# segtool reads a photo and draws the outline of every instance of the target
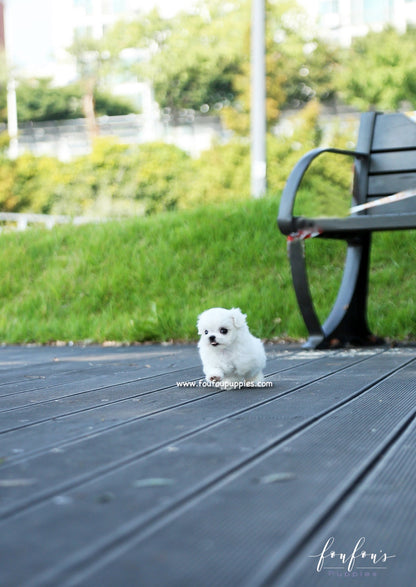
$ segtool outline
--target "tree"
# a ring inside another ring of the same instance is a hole
[[[81,96],[81,89],[72,87],[56,88],[51,85],[51,80],[47,78],[39,79],[21,80],[17,87],[17,97],[19,121],[37,121],[54,120],[73,118],[80,115],[78,106]]]
[[[222,0],[202,0],[196,13],[181,13],[170,19],[161,18],[157,11],[153,11],[139,20],[127,23],[120,23],[106,35],[106,45],[113,56],[120,55],[123,49],[128,47],[146,50],[147,59],[136,65],[136,72],[142,78],[148,79],[153,85],[156,100],[174,122],[184,108],[205,112],[218,110],[223,103],[228,103],[234,99],[233,84],[234,77],[239,71],[244,40],[243,33],[247,24],[247,9],[248,5],[246,0],[231,0],[225,4]]]
[[[121,52],[123,45],[147,49],[148,62],[142,62],[137,69],[139,75],[150,80],[154,88],[156,100],[171,120],[176,120],[183,109],[220,114],[228,127],[243,135],[248,134],[250,103],[250,46],[251,0],[200,0],[194,13],[181,13],[172,19],[163,19],[154,11],[140,21],[120,24],[107,35],[106,46],[114,53]],[[332,78],[337,58],[337,50],[311,37],[309,24],[305,12],[290,0],[270,0],[267,4],[267,53],[266,58],[267,80],[267,115],[269,126],[275,124],[283,108],[289,106],[299,107],[316,97],[326,100],[333,96]]]
[[[362,110],[374,109],[389,110],[395,110],[401,107],[403,103],[410,108],[416,108],[416,29],[410,28],[405,34],[400,34],[394,28],[390,27],[380,32],[370,32],[365,37],[357,38],[353,41],[351,48],[344,52],[342,63],[337,80],[337,86],[343,99],[348,103]]]
[[[75,83],[62,87],[55,87],[49,78],[36,78],[34,79],[20,79],[17,85],[17,97],[19,122],[36,122],[79,118],[83,116],[82,105],[83,90],[79,83]],[[137,110],[127,99],[111,95],[108,91],[96,89],[94,95],[96,115],[119,115],[128,114]],[[7,122],[7,108],[6,89],[0,87],[0,121]]]
[[[95,96],[101,80],[104,78],[110,64],[111,56],[110,52],[105,49],[102,39],[97,40],[88,35],[84,37],[76,38],[73,43],[67,50],[76,60],[80,83],[83,91],[82,100],[82,110],[87,122],[87,127],[91,138],[97,137],[99,131],[96,119]]]
[[[313,99],[324,101],[333,100],[334,94],[333,75],[338,62],[338,49],[324,41],[311,35],[306,13],[295,3],[285,0],[266,2],[267,17],[266,38],[266,88],[267,94],[266,115],[269,128],[278,122],[282,109],[289,108],[300,108]],[[248,134],[250,119],[250,82],[249,23],[247,23],[246,40],[241,73],[234,78],[235,100],[224,113],[227,125],[241,134]]]

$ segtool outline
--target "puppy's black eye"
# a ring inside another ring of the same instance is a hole
[[[208,330],[205,330],[205,335],[208,335]]]
[[[219,333],[220,331],[220,334],[226,335],[228,333],[228,329],[224,328],[220,328]]]

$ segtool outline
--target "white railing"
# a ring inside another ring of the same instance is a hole
[[[60,215],[37,214],[31,213],[12,213],[0,212],[0,222],[15,223],[17,230],[26,230],[29,224],[43,224],[46,228],[51,229],[57,224],[67,224],[71,223],[75,225],[78,225],[90,223],[97,223],[106,221],[107,219],[94,218],[81,216],[75,217]]]

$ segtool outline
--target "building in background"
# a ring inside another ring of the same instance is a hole
[[[160,9],[163,15],[170,16],[176,11],[192,7],[196,0],[16,0],[5,0],[0,2],[0,22],[3,15],[3,5],[6,5],[6,40],[11,60],[21,75],[36,77],[52,77],[58,87],[74,80],[77,74],[74,60],[65,50],[78,38],[87,35],[99,40],[106,31],[121,19],[134,19],[154,7]],[[325,38],[334,40],[347,47],[355,36],[364,35],[370,30],[379,30],[389,23],[402,32],[409,25],[416,25],[416,0],[297,0],[311,16],[311,21],[316,22],[316,32]]]
[[[4,9],[4,2],[0,0],[0,51],[4,51],[5,49],[5,30]]]
[[[12,20],[12,30],[20,29],[20,45],[22,36],[22,28],[33,35],[32,51],[26,51],[27,59],[31,58],[31,75],[53,76],[57,85],[61,85],[74,78],[75,67],[66,50],[76,38],[89,34],[94,38],[98,39],[120,19],[134,19],[154,7],[159,8],[163,15],[170,16],[176,11],[183,8],[191,8],[196,0],[39,0],[27,4],[30,0],[4,0],[0,6],[6,5],[6,20]],[[410,25],[416,25],[416,0],[297,0],[311,16],[311,20],[315,22],[317,33],[323,37],[335,40],[345,46],[349,45],[355,36],[365,35],[369,30],[379,30],[389,23],[402,32]],[[47,42],[49,46],[48,51],[49,57],[47,66],[38,59],[39,65],[38,70],[31,54],[39,51],[38,47]],[[27,22],[34,18],[36,5],[39,5],[39,25],[30,28],[31,22]],[[26,23],[22,21],[20,5],[29,5],[31,13],[24,13]],[[16,63],[23,73],[29,74],[22,63]]]
[[[305,8],[313,13],[317,20],[318,31],[323,37],[334,40],[345,46],[349,46],[354,37],[366,35],[370,30],[380,31],[387,25],[392,25],[401,32],[405,31],[408,26],[416,26],[416,0],[318,0],[317,2],[302,0]]]
[[[68,54],[67,50],[78,38],[91,37],[99,41],[105,33],[109,29],[120,20],[131,20],[140,16],[143,11],[143,0],[60,0],[53,4],[51,12],[51,23],[53,31],[52,42],[52,51],[54,56],[53,79],[57,85],[64,85],[77,77],[76,65],[74,59]]]
[[[151,8],[158,7],[164,16],[171,16],[180,9],[191,8],[195,0],[0,0],[0,46],[4,39],[1,27],[4,6],[6,10],[6,43],[10,63],[15,65],[18,75],[29,77],[51,77],[57,86],[63,86],[75,80],[78,74],[75,60],[66,50],[78,38],[88,35],[99,40],[106,31],[121,19],[129,20],[138,18]],[[393,25],[400,31],[405,31],[410,24],[416,26],[416,0],[297,0],[310,15],[310,23],[315,22],[316,34],[348,46],[354,37],[364,35],[370,30],[380,30],[387,25]],[[137,79],[133,73],[129,78],[113,80],[112,89],[114,94],[128,97],[141,112],[133,125],[131,117],[125,124],[130,131],[128,142],[143,142],[149,140],[164,140],[175,143],[196,155],[204,148],[208,148],[213,137],[222,131],[218,123],[208,122],[206,127],[189,122],[181,128],[173,128],[160,119],[150,83]],[[41,152],[61,153],[62,159],[88,150],[88,141],[81,140],[82,132],[74,128],[72,132],[73,144],[70,149],[67,138],[71,132],[65,123],[54,127],[33,125],[27,131],[27,148]],[[147,58],[144,51],[131,48],[123,51],[123,56],[131,65]],[[24,150],[24,133],[21,128],[20,136]],[[125,127],[119,133],[127,140]],[[109,121],[103,121],[108,133]],[[20,59],[13,60],[19,53]]]

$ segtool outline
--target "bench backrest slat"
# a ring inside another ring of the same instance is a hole
[[[401,151],[394,151],[379,153],[372,153],[370,164],[370,174],[389,173],[398,172],[415,171],[416,165],[416,143],[415,148],[411,150]]]
[[[416,173],[401,173],[399,174],[394,174],[371,176],[369,177],[368,188],[368,195],[367,199],[372,199],[375,197],[384,197],[391,194],[409,189],[416,189]]]
[[[414,148],[416,144],[416,125],[409,117],[404,114],[398,113],[390,114],[377,114],[375,122],[374,132],[372,146],[372,151],[399,149]]]
[[[388,114],[374,113],[367,113],[362,116],[357,146],[357,150],[368,152],[370,156],[369,164],[357,163],[355,171],[356,176],[354,192],[355,200],[359,204],[409,189],[416,189],[416,123],[406,115],[399,113]],[[416,211],[416,197],[368,210],[367,214],[401,214]]]

